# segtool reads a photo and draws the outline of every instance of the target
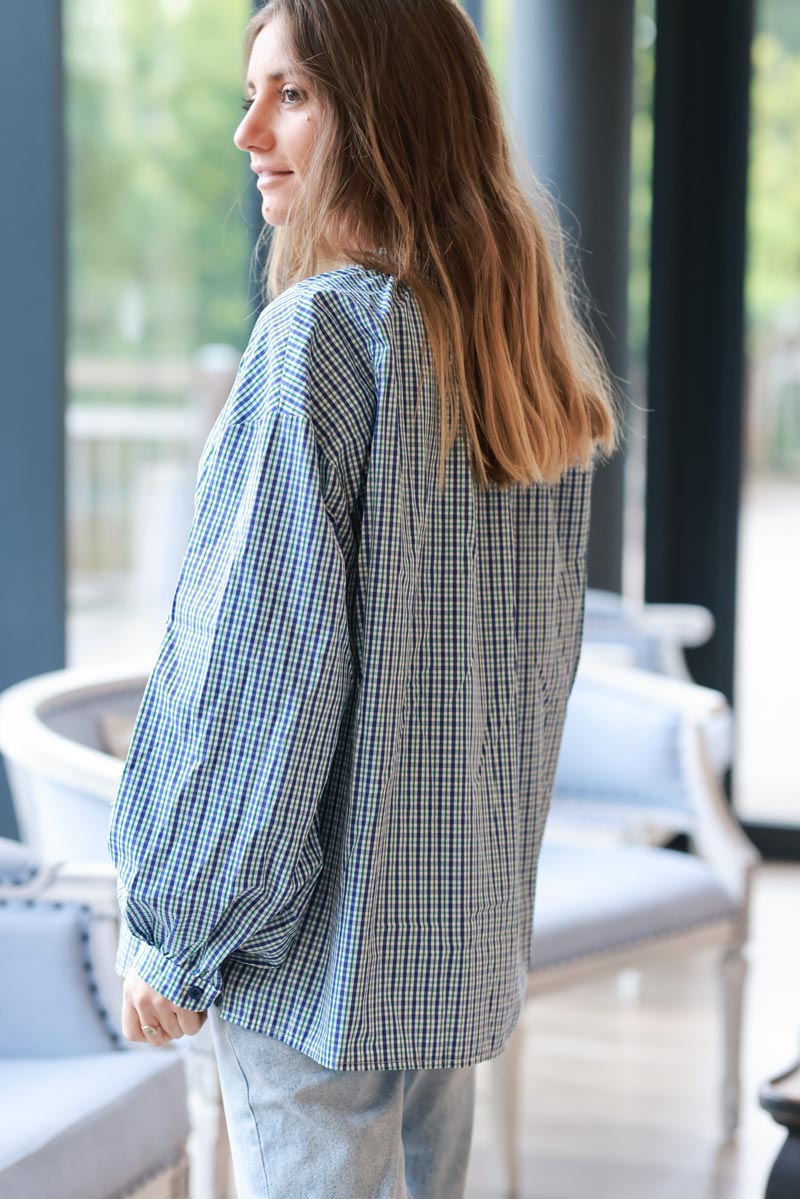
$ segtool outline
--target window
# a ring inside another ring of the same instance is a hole
[[[800,624],[797,619],[800,590],[800,185],[800,9],[780,0],[762,0],[756,7],[756,30],[753,43],[747,245],[746,310],[747,367],[744,416],[743,477],[740,506],[737,575],[738,603],[734,704],[737,720],[737,757],[734,775],[734,801],[740,816],[754,821],[800,822],[800,790],[796,768],[797,680],[800,675]]]
[[[122,653],[150,661],[158,648],[190,524],[197,462],[207,432],[226,397],[252,324],[247,295],[250,246],[246,207],[250,177],[231,137],[239,120],[241,39],[251,5],[245,0],[63,0],[66,95],[68,262],[66,463],[68,574],[67,665],[91,665]]]

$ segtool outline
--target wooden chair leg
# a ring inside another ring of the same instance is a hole
[[[519,1199],[520,1187],[519,1136],[520,1081],[524,1042],[523,1022],[520,1018],[503,1053],[487,1062],[490,1088],[491,1117],[496,1130],[496,1141],[505,1171],[507,1199]]]
[[[722,1125],[727,1140],[733,1141],[739,1124],[740,1104],[740,1067],[742,1024],[744,993],[747,971],[747,962],[741,943],[734,943],[725,950],[720,961],[720,976],[722,996],[724,1041],[724,1061],[721,1098],[722,1104]]]

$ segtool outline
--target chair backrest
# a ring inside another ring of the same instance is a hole
[[[43,868],[36,854],[27,846],[4,837],[0,839],[0,955],[4,966],[3,986],[0,990],[0,1057],[46,1057],[101,1053],[129,1047],[108,1008],[97,969],[96,948],[101,943],[109,954],[114,942],[114,922],[106,911],[97,911],[91,904],[47,897],[57,876],[51,868]]]
[[[553,789],[552,806],[563,813],[603,809],[605,818],[616,813],[621,819],[632,814],[691,833],[698,813],[697,729],[728,711],[723,694],[685,681],[590,661],[581,663],[569,701]]]

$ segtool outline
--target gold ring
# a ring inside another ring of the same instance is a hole
[[[150,1036],[158,1035],[159,1029],[149,1026],[140,1026],[141,1030],[145,1035]]]

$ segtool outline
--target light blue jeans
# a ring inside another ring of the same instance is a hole
[[[222,1019],[215,1004],[208,1009],[230,1142],[238,1199],[463,1199],[472,1132],[475,1101],[475,1066],[437,1069],[330,1070],[282,1041]]]

